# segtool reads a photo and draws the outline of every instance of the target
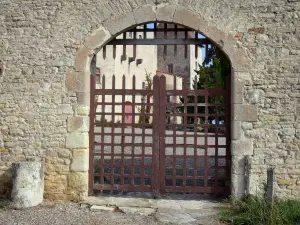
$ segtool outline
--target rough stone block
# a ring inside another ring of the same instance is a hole
[[[80,116],[76,116],[74,117],[69,117],[67,123],[68,131],[71,132],[77,131],[78,132],[88,132],[89,130],[89,117],[85,116],[86,117]]]
[[[244,196],[246,192],[246,180],[244,175],[240,175],[232,174],[232,187],[231,194],[234,196],[239,198]]]
[[[258,120],[258,116],[257,107],[253,105],[243,105],[243,117],[242,115],[243,121],[254,122]]]
[[[265,92],[262,90],[258,89],[255,89],[247,91],[247,93],[246,97],[248,100],[250,104],[258,104],[263,105],[265,100]]]
[[[100,48],[111,36],[109,32],[103,27],[99,27],[92,35],[87,38],[84,45],[89,49],[92,50]]]
[[[156,209],[154,208],[146,208],[130,207],[120,207],[121,210],[127,214],[138,214],[146,216],[150,216],[156,212]]]
[[[232,156],[232,174],[239,175],[244,175],[245,173],[245,162],[246,164],[245,156]]]
[[[73,113],[73,109],[71,105],[69,104],[63,104],[59,106],[60,112],[63,114],[72,115]]]
[[[83,192],[87,192],[88,188],[88,172],[70,172],[68,175],[68,180],[69,184],[68,189],[69,192],[78,192],[76,193]]]
[[[85,46],[83,46],[79,48],[76,53],[75,64],[75,68],[77,72],[82,72],[89,71],[90,67],[91,60],[94,53],[94,51],[89,49]]]
[[[236,79],[244,83],[245,84],[251,84],[252,82],[252,77],[250,73],[248,72],[243,72],[234,70],[235,77],[233,78]]]
[[[78,92],[76,93],[77,99],[77,103],[80,105],[84,105],[89,106],[90,104],[90,97],[91,97],[89,92]]]
[[[100,211],[109,212],[113,212],[114,211],[114,207],[100,206],[94,205],[89,209],[92,211]]]
[[[243,111],[242,112],[243,108],[243,105],[241,104],[232,104],[232,112],[231,117],[232,121],[242,121]]]
[[[67,74],[66,82],[66,86],[68,90],[78,92],[86,92],[89,90],[90,86],[90,80],[89,82],[90,77],[89,73],[85,72],[71,72]]]
[[[253,141],[251,140],[234,140],[236,141],[232,141],[232,155],[236,156],[253,155]]]
[[[90,111],[90,107],[87,105],[75,105],[73,108],[73,109],[75,113],[75,115],[82,116],[88,116]]]
[[[104,22],[104,26],[108,29],[111,35],[114,35],[130,27],[134,24],[136,24],[134,17],[132,13],[129,13],[125,15],[119,15]]]
[[[73,155],[71,167],[71,170],[77,172],[84,172],[88,171],[89,167],[89,150],[87,149],[74,149],[73,151]]]
[[[160,21],[164,21],[171,22],[173,21],[173,16],[177,7],[172,5],[158,5],[156,9],[156,20]]]
[[[235,140],[239,140],[241,137],[241,133],[242,135],[243,131],[241,127],[241,121],[232,121],[232,139]]]
[[[232,120],[248,122],[254,122],[258,120],[258,116],[257,107],[253,105],[234,104],[233,104]]]
[[[136,23],[139,24],[152,21],[156,21],[156,17],[155,13],[153,9],[150,5],[147,5],[137,9],[133,12]]]
[[[205,33],[206,29],[205,28],[206,23],[200,15],[190,10],[183,7],[179,7],[181,8],[177,8],[174,15],[174,22],[184,25],[188,27],[192,27],[195,28],[200,31]]]
[[[283,179],[279,178],[281,179],[277,179],[277,184],[280,185],[296,185],[297,181],[298,180],[290,179]]]
[[[66,147],[69,148],[73,149],[76,148],[88,148],[89,146],[89,137],[87,132],[83,133],[79,132],[75,132],[73,133],[69,133],[66,139]]]
[[[43,162],[22,162],[18,163],[13,163],[12,168],[13,183],[13,187],[11,195],[13,207],[18,208],[25,208],[35,206],[43,202],[44,186],[44,167]]]
[[[232,104],[242,104],[243,100],[243,83],[240,81],[232,79],[234,80],[232,80],[233,84],[233,92],[234,90],[233,94],[232,99]]]

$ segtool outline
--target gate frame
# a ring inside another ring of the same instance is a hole
[[[136,25],[158,21],[170,23],[176,23],[202,33],[221,49],[228,57],[231,62],[232,67],[231,72],[231,133],[231,155],[232,159],[231,180],[231,194],[237,197],[244,196],[247,189],[245,177],[245,156],[253,154],[253,141],[244,137],[242,127],[242,122],[250,122],[257,121],[257,109],[256,105],[246,104],[243,99],[244,82],[250,80],[252,69],[251,62],[244,49],[237,44],[238,40],[235,37],[235,33],[228,31],[223,31],[224,28],[213,26],[209,21],[202,17],[196,12],[184,7],[179,7],[174,4],[166,4],[159,7],[153,7],[150,5],[145,5],[139,8],[121,15],[115,16],[110,16],[95,32],[88,36],[84,43],[77,50],[75,58],[75,69],[67,74],[66,85],[69,91],[75,92],[77,96],[77,108],[81,111],[81,115],[88,117],[89,113],[90,97],[90,66],[93,56],[108,42],[121,33]],[[87,187],[88,181],[87,170],[84,168],[74,172],[83,172],[82,178],[80,182],[86,187],[84,192],[87,194]],[[88,140],[89,132],[84,131],[80,131],[80,135]],[[146,15],[141,17],[140,15]]]

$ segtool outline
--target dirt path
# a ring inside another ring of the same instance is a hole
[[[90,209],[91,205],[86,204],[72,203],[44,202],[38,206],[21,210],[9,209],[9,208],[3,211],[0,210],[0,225],[128,225],[168,225],[175,224],[198,225],[220,225],[219,221],[216,218],[216,211],[209,207],[205,207],[202,209],[183,209],[183,206],[174,208],[174,205],[167,200],[165,200],[160,203],[162,207],[158,207],[153,213],[146,216],[147,214],[134,213],[136,212],[145,210],[145,208],[127,207],[120,207],[122,212],[106,211],[94,211]],[[123,202],[124,198],[119,200]],[[171,203],[173,206],[169,207]],[[121,208],[125,209],[123,212]],[[125,205],[129,203],[128,201]]]
[[[47,202],[35,207],[30,208],[22,210],[18,210],[8,209],[4,211],[0,211],[0,224],[3,225],[101,225],[128,225],[126,224],[135,225],[157,225],[162,223],[157,222],[154,218],[150,216],[146,216],[129,214],[118,213],[114,212],[95,212],[91,211],[86,205],[82,205],[75,203],[61,203]]]

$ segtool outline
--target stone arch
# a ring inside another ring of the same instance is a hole
[[[117,35],[138,24],[155,21],[181,24],[187,27],[202,33],[213,42],[227,55],[231,62],[232,68],[232,108],[231,112],[232,116],[231,124],[232,130],[232,163],[231,180],[232,194],[236,196],[240,196],[244,195],[247,188],[245,185],[246,181],[245,172],[245,156],[250,155],[253,148],[251,140],[243,140],[241,124],[244,121],[257,121],[257,111],[255,107],[251,105],[247,105],[243,103],[243,85],[242,81],[244,77],[250,76],[251,65],[244,50],[238,46],[238,41],[235,37],[234,33],[227,33],[219,29],[197,13],[190,10],[184,7],[179,7],[176,5],[162,5],[154,6],[146,5],[126,14],[110,18],[103,22],[101,26],[85,40],[84,44],[78,48],[75,59],[75,70],[70,72],[67,76],[67,88],[71,91],[76,92],[78,106],[86,107],[90,105],[90,65],[93,55],[97,53],[104,45]],[[86,130],[84,138],[88,140],[88,133]],[[87,177],[84,177],[84,183],[88,184]],[[84,158],[88,158],[87,151]],[[85,173],[87,170],[88,166],[85,166]],[[84,116],[88,116],[87,112]]]

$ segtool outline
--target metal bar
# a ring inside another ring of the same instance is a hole
[[[111,186],[113,185],[104,185],[94,184],[94,190],[102,190],[117,191],[121,191],[125,192],[136,191],[149,192],[151,191],[151,187],[145,186],[135,186],[119,185]]]
[[[114,146],[112,145],[119,146],[132,146],[132,143],[125,143],[122,145],[123,144],[119,144],[113,143],[115,144],[109,143],[96,143],[93,145],[98,146],[102,146],[100,145],[107,146]],[[205,144],[201,145],[197,145],[197,148],[213,148],[217,145],[212,145]],[[182,148],[186,146],[188,148],[193,148],[194,146],[194,144],[176,144],[177,147],[181,147]],[[150,143],[145,143],[145,146],[151,147],[154,144]],[[166,142],[165,146],[168,147],[173,147],[173,144],[167,144]],[[218,147],[220,147],[224,148],[228,145],[218,145]],[[141,146],[141,144],[135,144],[135,146]],[[182,137],[186,137],[184,136],[179,136]]]
[[[159,101],[160,97],[159,90],[160,87],[159,82],[159,78],[158,76],[154,76],[153,81],[153,101],[154,105],[153,110],[153,139],[152,166],[153,166],[152,173],[152,191],[155,196],[159,193],[159,162],[158,164],[159,156],[159,129],[158,125],[159,113]]]
[[[137,46],[135,45],[133,45],[133,57],[135,61],[136,57],[136,55],[137,49],[136,51]]]
[[[112,103],[113,101],[112,108],[112,120],[111,127],[112,133],[114,133],[115,127],[115,104],[114,106],[115,98],[115,94],[112,94]],[[113,163],[114,161],[114,154],[115,144],[114,139],[115,135],[112,135],[111,137],[112,149],[111,147],[112,152],[111,159]],[[112,78],[112,90],[115,90],[115,75],[113,75]],[[114,168],[112,171],[111,184],[114,185]]]
[[[101,172],[100,183],[103,184],[104,184],[104,166],[103,168],[104,160],[104,144],[103,146],[104,140],[104,135],[105,131],[104,129],[104,125],[102,125],[101,128],[101,134],[102,132],[101,139],[101,144],[102,142],[101,149]],[[102,87],[105,91],[106,84],[105,75],[103,75],[102,78]],[[102,96],[102,102],[106,101],[105,100],[105,93],[103,93]],[[101,121],[103,122],[105,120],[105,116],[103,115],[101,115]],[[101,111],[103,113],[105,113],[105,106],[102,106]],[[95,146],[95,143],[94,144]]]
[[[159,163],[160,173],[159,177],[160,181],[160,193],[164,193],[165,191],[165,169],[166,165],[165,154],[165,135],[166,125],[165,127],[166,119],[166,77],[161,75],[159,85],[160,85],[159,90],[160,90],[159,107],[159,114],[160,112],[159,119],[159,128],[158,126],[159,132],[159,152],[160,150],[159,159]]]
[[[178,30],[177,25],[175,25],[175,40],[179,39],[178,38],[177,32]],[[177,56],[177,45],[174,45],[174,56]]]
[[[173,137],[173,134],[167,134],[164,136],[169,137]],[[215,137],[215,135],[213,134],[209,134],[207,135],[206,136],[207,136],[210,137]],[[194,137],[194,134],[189,134],[191,135],[187,134],[187,137]],[[177,134],[176,137],[183,137],[183,135]],[[199,137],[205,137],[205,136],[206,135],[198,135],[196,136]],[[224,135],[219,135],[219,137],[226,137],[225,133]],[[197,127],[203,127],[199,125],[198,125]],[[176,126],[171,126],[174,127]]]
[[[197,60],[198,56],[198,45],[194,45],[195,47],[195,57]],[[198,32],[195,31],[195,40],[198,40]]]
[[[167,25],[165,22],[164,27],[164,39],[167,40],[167,33],[166,28],[167,30]],[[164,59],[166,59],[167,53],[167,45],[164,45],[164,57],[163,55]]]
[[[106,45],[104,45],[103,48],[103,58],[106,59]]]
[[[197,104],[196,105],[196,106],[211,106],[220,107],[225,106],[225,104],[221,104],[220,102],[220,104],[216,103],[217,104],[211,103],[206,104],[204,103],[199,103]],[[103,102],[97,102],[99,103],[95,103],[95,105],[112,105],[112,102],[107,102],[101,103]],[[169,105],[173,107],[181,106],[184,104],[180,103],[171,103],[173,102],[169,103]],[[194,103],[187,103],[187,106],[195,106],[195,105]],[[122,103],[115,103],[115,105],[122,105]],[[136,103],[136,105],[142,105],[142,103]],[[153,103],[151,103],[147,105],[153,106]],[[171,93],[167,91],[168,96]],[[148,92],[147,94],[149,95],[150,93]],[[197,93],[198,92],[194,93],[196,95]],[[222,114],[217,114],[220,115]]]
[[[185,158],[187,154],[187,127],[188,123],[187,118],[188,120],[187,115],[188,115],[187,108],[187,96],[185,95],[183,96],[184,100],[184,110],[186,114],[184,117],[184,127],[183,148],[184,152],[183,154],[184,158],[183,171],[184,178],[183,179],[183,186],[186,186],[186,158]],[[179,146],[178,143],[177,146]]]
[[[123,45],[123,52],[122,56],[122,60],[123,62],[125,58],[126,60],[126,45]]]
[[[141,122],[142,134],[141,133],[142,140],[142,144],[141,142],[142,148],[142,162],[145,162],[145,137],[152,137],[152,135],[146,135],[145,132],[146,125],[145,127],[146,119],[145,111],[146,109],[145,102],[145,98],[143,95],[142,97],[141,113],[142,118]],[[142,173],[142,177],[141,179],[143,184],[145,184],[145,172]],[[145,86],[145,82],[142,83],[142,87],[144,90]],[[134,135],[137,136],[137,134]]]
[[[176,142],[177,134],[176,130],[177,120],[176,122],[177,114],[173,115],[173,122],[172,126],[173,134],[173,155],[176,156]],[[174,157],[172,161],[172,176],[173,174],[172,181],[172,185],[175,186],[176,186],[176,179],[175,181],[176,173],[176,158]],[[173,76],[173,81],[174,85],[173,90],[176,91],[177,89],[177,80],[176,76]],[[176,106],[174,106],[169,103],[169,108],[171,105],[172,112],[172,114],[176,112]],[[178,96],[173,96],[173,98],[176,98]],[[170,116],[172,117],[171,114]]]
[[[209,96],[220,95],[224,95],[228,92],[225,90],[196,90],[198,91],[190,90],[167,90],[167,94],[172,95],[193,95],[195,94],[203,96],[211,95]],[[153,91],[151,90],[135,90],[135,91],[128,89],[126,89],[125,92],[126,95],[132,95],[132,93],[135,93],[137,95],[146,95],[151,93]],[[107,90],[101,89],[96,89],[95,92],[96,95],[101,95],[103,94],[112,95],[113,91],[112,90],[108,89]],[[116,95],[121,95],[122,93],[122,89],[115,89],[117,90],[113,90],[116,92]]]
[[[188,47],[186,43],[185,46],[185,52],[184,50],[185,54],[185,59],[187,59],[188,55]],[[186,40],[188,40],[188,31],[184,31],[185,39]]]
[[[171,32],[177,31],[182,32],[187,31],[191,31],[190,29],[186,28],[167,28],[167,32],[173,31]],[[135,28],[128,31],[129,33],[131,30],[131,32],[135,31],[137,32],[141,32],[145,29],[143,28]],[[153,32],[155,31],[151,28],[146,28],[146,31],[149,32]],[[165,31],[165,28],[157,28],[157,31],[161,31],[159,32]],[[177,26],[176,24],[175,26]]]
[[[227,168],[226,172],[229,174],[231,174],[231,120],[230,122],[231,118],[231,78],[230,74],[226,76],[226,90],[227,92],[225,96],[226,105],[225,112],[225,117],[226,135],[227,135],[226,140],[226,146],[227,144],[226,150],[226,154],[227,158],[226,163]],[[230,192],[230,184],[228,184],[228,192]]]
[[[184,179],[185,177],[184,175],[177,175],[176,178]],[[208,176],[208,178],[212,179],[216,179],[218,177],[214,176]],[[197,176],[197,179],[202,178],[200,179],[205,179],[205,176]],[[185,178],[191,179],[194,177],[192,176],[185,176],[187,177]],[[165,177],[168,178],[166,179],[171,178],[173,177],[170,175]],[[203,169],[203,167],[197,167],[197,169]]]
[[[135,133],[135,136],[140,137],[138,136],[142,137],[144,136],[147,137],[152,137],[152,134],[139,134]],[[100,135],[102,134],[98,132],[94,132],[94,136]],[[107,135],[113,135],[114,133],[109,132],[104,133]],[[115,133],[117,135],[114,136],[119,136],[122,134],[120,133]]]
[[[194,110],[194,114],[197,114],[194,117],[194,150],[194,180],[194,188],[198,187],[197,186],[197,176],[196,172],[197,160],[197,145],[198,137],[197,133],[198,117],[198,108],[197,103],[198,105],[198,98],[196,94],[194,97],[194,105],[195,103]],[[194,90],[197,90],[197,85],[198,79],[197,81],[197,76],[196,74],[194,81]]]
[[[134,154],[135,148],[135,137],[134,133],[135,133],[134,129],[135,117],[135,95],[132,95],[132,112],[131,116],[132,116],[131,135],[131,141],[132,139],[131,148],[131,155],[132,159],[131,172],[131,178],[132,184],[134,184],[135,164],[134,165],[135,156],[135,152]],[[136,87],[136,79],[135,75],[133,75],[132,80],[132,90],[135,91]]]
[[[188,188],[190,187],[168,187],[167,185],[166,190],[166,192],[169,193],[180,193],[178,192],[187,193],[198,193],[215,194],[216,192],[216,190],[211,188],[201,187],[193,188],[195,187]],[[223,187],[218,187],[218,191],[220,194],[220,196],[225,195],[223,196],[227,195],[226,193],[227,189]]]
[[[117,58],[116,57],[116,45],[113,45],[113,59]]]
[[[125,109],[125,104],[124,106],[125,100],[125,96],[126,82],[126,78],[124,74],[122,77],[122,91],[123,89],[122,96],[122,115],[122,119],[121,126],[122,124],[121,133],[121,155],[122,153],[121,160],[121,164],[122,162],[121,169],[121,185],[124,185],[124,167],[125,163],[124,161],[125,143],[125,113],[124,115]]]
[[[204,164],[205,168],[204,174],[205,178],[204,181],[204,185],[207,189],[208,185],[208,177],[207,179],[208,173],[208,147],[205,147],[205,166]],[[207,136],[208,132],[208,128],[206,125],[204,128],[205,135],[204,142],[205,146],[208,146],[208,138]],[[207,89],[208,85],[208,82],[207,77],[206,75],[205,80],[204,88]],[[205,113],[207,116],[208,112],[208,106],[205,106]],[[205,103],[208,104],[208,97],[206,94],[205,99]],[[205,116],[204,123],[205,125],[207,122],[208,118],[209,117]]]
[[[274,168],[269,168],[267,171],[267,200],[269,201],[273,201],[274,195],[274,185],[275,175]]]
[[[106,44],[109,45],[114,45],[112,46],[119,45],[135,45],[133,44],[140,45],[199,45],[210,44],[209,40],[205,39],[196,39],[198,40],[192,39],[125,39],[127,40],[121,39],[115,39]]]
[[[147,39],[147,34],[146,30],[147,28],[145,23],[143,26],[143,39]]]
[[[219,117],[218,113],[219,113],[218,109],[219,109],[218,107],[214,107],[216,115],[215,118],[215,145],[216,143],[215,152],[215,174],[217,178],[216,180],[215,178],[215,187],[217,187],[218,186],[219,176],[218,160],[219,150],[218,144],[219,142]],[[219,78],[217,74],[215,77],[216,90],[217,89],[218,91],[219,87]],[[219,103],[219,96],[216,96],[216,98],[215,103]]]
[[[90,104],[91,108],[90,113],[90,119],[89,138],[89,182],[89,195],[93,195],[94,191],[93,189],[94,181],[94,132],[95,112],[95,96],[94,92],[95,88],[95,75],[94,77],[91,73],[90,80],[90,87],[91,85],[90,94]]]
[[[217,114],[196,114],[190,113],[187,115],[192,116],[196,116],[200,117],[209,116],[213,116],[211,117],[215,116],[216,117],[221,115]],[[186,114],[184,113],[171,113],[167,115],[171,116],[183,116]],[[101,113],[95,113],[95,115],[111,115],[111,113],[103,113],[99,112]],[[153,115],[150,113],[146,113],[144,114],[148,116],[149,116]],[[115,113],[115,115],[122,115],[122,113]],[[136,113],[136,115],[145,115],[140,113]],[[131,124],[126,124],[129,125]]]

